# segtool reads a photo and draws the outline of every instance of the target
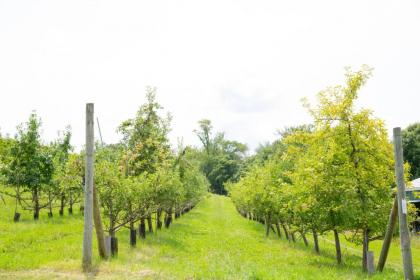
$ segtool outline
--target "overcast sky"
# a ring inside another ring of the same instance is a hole
[[[16,125],[27,120],[31,111],[35,109],[43,121],[43,139],[52,141],[66,125],[72,125],[74,146],[81,147],[84,141],[84,111],[86,102],[95,102],[95,114],[99,118],[105,142],[110,143],[120,140],[115,128],[124,120],[132,117],[143,102],[145,89],[149,85],[158,87],[158,100],[173,116],[171,139],[172,143],[182,136],[186,144],[199,144],[193,132],[201,118],[212,119],[215,130],[225,132],[227,137],[246,143],[253,149],[260,143],[275,139],[277,128],[309,122],[310,118],[299,101],[303,96],[312,99],[322,88],[342,83],[345,65],[358,69],[363,63],[375,68],[374,75],[360,93],[359,105],[374,110],[375,115],[385,120],[388,128],[407,125],[420,120],[420,1],[353,0],[349,1],[265,1],[225,0],[197,1],[137,1],[34,1],[0,0],[0,132],[14,134]]]

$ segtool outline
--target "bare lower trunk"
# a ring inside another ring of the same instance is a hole
[[[169,227],[172,222],[172,212],[170,211],[166,213],[165,218],[165,228],[169,228]]]
[[[133,247],[137,246],[136,245],[136,230],[134,226],[134,223],[132,222],[130,222],[130,245]]]
[[[305,245],[306,246],[308,247],[309,245],[306,237],[304,232],[303,231],[299,233],[301,234],[301,235]]]
[[[39,192],[38,188],[35,188],[33,195],[34,207],[34,220],[38,220],[39,218],[39,213],[40,209],[39,202]]]
[[[146,219],[142,218],[140,220],[139,230],[139,234],[140,238],[145,239],[146,237],[146,231],[145,220]]]
[[[100,211],[100,205],[96,187],[94,184],[93,189],[93,217],[95,229],[96,236],[97,238],[98,250],[99,256],[103,259],[108,258],[107,254],[106,249],[104,232],[102,224],[102,221]]]
[[[74,203],[71,191],[70,193],[69,198],[69,205],[68,212],[70,215],[73,214],[73,207]],[[83,209],[80,209],[80,211],[84,211],[84,207]]]
[[[296,243],[295,232],[292,232],[290,233],[291,237],[291,239],[294,243],[295,241]]]
[[[61,193],[60,200],[60,204],[59,215],[62,216],[63,216],[64,212],[65,202],[65,194],[63,193]]]
[[[48,217],[51,218],[53,217],[52,206],[52,195],[50,190],[48,193],[48,201],[49,199],[48,203],[49,209]]]
[[[277,223],[275,224],[278,237],[281,238],[282,236],[279,224]]]
[[[318,235],[315,229],[312,230],[312,231],[314,242],[314,249],[317,254],[320,254],[319,244],[318,239]]]
[[[118,255],[118,239],[116,238],[115,231],[114,229],[110,229],[109,232],[111,239],[110,237],[111,245],[110,243],[111,251],[111,256],[115,257],[116,256]]]
[[[367,229],[363,230],[363,249],[362,268],[364,272],[367,272],[367,253],[369,249],[369,231],[370,230]]]
[[[281,225],[284,231],[286,239],[290,241],[289,236],[288,230],[287,229],[285,225],[283,224]]]
[[[147,220],[149,233],[153,233],[153,227],[152,216],[150,215],[148,215]]]
[[[265,222],[266,230],[266,234],[267,238],[269,236],[270,228],[270,217],[268,217],[270,216],[266,217]]]
[[[162,227],[162,223],[161,218],[162,210],[160,209],[158,209],[156,215],[156,229],[160,230]]]
[[[337,263],[340,264],[342,263],[341,246],[340,245],[339,235],[337,230],[335,228],[334,230],[334,235],[336,251],[336,255]]]
[[[20,220],[20,216],[21,214],[17,212],[18,208],[19,197],[19,193],[17,190],[17,193],[15,203],[14,218],[14,222],[18,222]]]

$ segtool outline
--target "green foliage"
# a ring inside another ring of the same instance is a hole
[[[386,226],[387,216],[392,202],[391,195],[391,187],[394,183],[393,160],[393,149],[388,137],[383,121],[372,117],[371,111],[364,109],[355,112],[354,103],[358,96],[358,91],[370,75],[370,69],[366,68],[357,72],[346,72],[346,85],[328,89],[319,94],[319,103],[318,107],[310,109],[315,121],[315,131],[314,136],[319,138],[315,146],[310,144],[309,148],[318,150],[313,158],[304,158],[306,162],[316,161],[318,165],[324,165],[321,182],[317,189],[327,188],[326,194],[337,194],[327,200],[330,205],[339,203],[335,208],[342,209],[338,225],[344,229],[359,232],[359,230],[368,230],[370,235],[381,235]]]
[[[196,134],[202,143],[203,147],[201,158],[201,170],[206,176],[211,186],[211,191],[218,194],[227,194],[225,187],[226,183],[238,181],[245,164],[245,157],[247,149],[246,145],[236,141],[226,140],[223,133],[217,133],[213,138],[212,133],[212,126],[210,120],[202,119],[199,123],[200,129],[195,131]]]
[[[169,129],[171,119],[169,115],[165,118],[161,118],[157,112],[163,108],[156,101],[156,88],[148,88],[146,94],[147,102],[141,106],[137,113],[136,118],[127,120],[120,125],[119,130],[123,134],[125,143],[128,151],[127,156],[128,174],[133,175],[138,175],[144,172],[153,173],[158,169],[160,164],[165,161],[170,157],[170,146],[167,136]]]
[[[366,67],[356,72],[347,69],[345,86],[330,87],[319,93],[317,106],[312,107],[305,100],[305,104],[313,118],[313,125],[309,125],[286,129],[280,134],[282,138],[270,145],[266,145],[260,148],[252,161],[254,165],[238,183],[230,186],[230,194],[239,211],[244,215],[253,217],[274,223],[287,224],[292,232],[297,231],[301,232],[312,231],[322,233],[331,230],[338,230],[346,233],[351,241],[358,243],[364,238],[366,242],[381,237],[385,229],[392,202],[392,188],[395,184],[393,168],[393,149],[388,137],[383,121],[373,117],[371,111],[364,109],[356,110],[354,105],[360,89],[371,75],[371,70]]]
[[[18,127],[18,133],[16,137],[16,141],[11,150],[11,162],[7,169],[7,182],[12,185],[20,185],[25,187],[29,190],[33,190],[39,188],[43,184],[49,183],[52,173],[52,160],[48,152],[42,147],[39,132],[41,121],[33,112],[25,126],[22,125]]]
[[[18,131],[10,151],[9,156],[8,165],[3,169],[6,179],[7,184],[14,187],[16,201],[21,203],[25,200],[21,193],[23,187],[23,191],[27,191],[31,193],[30,202],[26,202],[26,209],[30,209],[34,210],[34,219],[38,219],[40,209],[47,205],[40,205],[41,190],[48,189],[52,179],[54,170],[53,157],[51,148],[42,145],[39,132],[41,124],[40,120],[35,113],[32,113],[27,123],[18,127]]]
[[[119,128],[124,137],[121,143],[109,145],[98,145],[95,161],[95,181],[104,212],[106,228],[111,236],[115,236],[116,232],[126,226],[134,230],[134,224],[147,218],[151,219],[152,214],[161,214],[163,210],[170,218],[174,212],[178,215],[185,210],[194,206],[203,196],[207,187],[206,182],[196,166],[190,164],[185,155],[187,148],[183,148],[180,154],[176,155],[171,151],[167,135],[169,131],[170,118],[161,118],[158,111],[162,108],[156,100],[156,90],[148,88],[146,94],[147,102],[141,106],[135,118],[123,122]]]
[[[415,179],[420,177],[420,123],[414,123],[402,131],[402,138],[404,158],[411,166],[410,175],[411,180]]]

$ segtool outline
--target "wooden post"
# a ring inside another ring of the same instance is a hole
[[[83,271],[89,271],[91,267],[92,263],[92,240],[93,218],[93,173],[94,151],[94,103],[87,103],[86,106],[86,167],[85,176],[84,199],[84,218],[83,253]]]
[[[372,251],[368,251],[367,254],[367,271],[369,275],[373,275],[375,271],[374,264],[374,252]]]
[[[101,218],[100,211],[100,207],[98,195],[97,190],[95,184],[93,187],[93,216],[98,245],[98,250],[100,257],[104,259],[108,258],[108,257],[105,245],[105,240],[103,228]]]
[[[397,220],[398,208],[398,200],[397,195],[394,200],[393,206],[391,210],[387,227],[383,243],[380,255],[378,262],[378,265],[377,270],[381,272],[382,272],[385,265],[390,246],[392,239],[395,226]]]
[[[401,128],[398,127],[393,129],[394,139],[395,167],[395,171],[397,183],[398,193],[398,201],[399,231],[401,243],[401,249],[403,261],[404,277],[406,280],[410,279],[410,280],[414,279],[414,273],[413,269],[410,239],[407,221],[407,208],[405,192],[404,174],[402,141],[401,132]]]
[[[105,244],[106,254],[107,256],[111,256],[111,236],[106,236],[105,239]]]

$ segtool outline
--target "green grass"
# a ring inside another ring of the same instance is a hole
[[[148,235],[147,239],[139,242],[134,250],[128,246],[128,230],[118,231],[119,245],[119,257],[109,261],[101,261],[96,257],[94,261],[94,272],[85,276],[81,271],[82,216],[77,212],[72,216],[59,217],[57,213],[53,219],[48,219],[45,212],[38,222],[32,221],[30,213],[23,213],[22,221],[18,223],[10,222],[14,209],[0,205],[0,279],[81,279],[85,278],[112,279],[358,279],[369,278],[360,270],[360,250],[353,245],[343,242],[349,249],[344,248],[344,265],[336,266],[333,245],[329,243],[328,236],[320,242],[322,252],[321,256],[314,254],[311,247],[306,248],[301,241],[291,244],[285,240],[280,240],[273,235],[266,239],[262,225],[245,219],[237,214],[229,198],[211,195],[189,213],[174,222],[169,229],[164,229],[156,234]],[[378,274],[368,279],[401,279],[400,250],[394,243],[388,260],[392,263],[383,274]],[[420,267],[420,253],[419,242],[415,239],[413,251],[414,266]],[[381,242],[373,242],[372,246],[377,257]]]

